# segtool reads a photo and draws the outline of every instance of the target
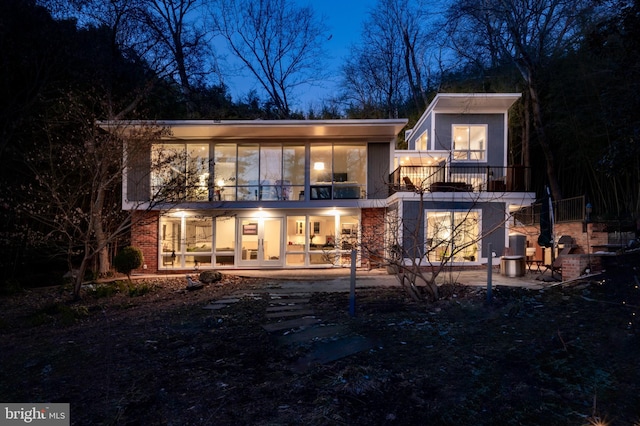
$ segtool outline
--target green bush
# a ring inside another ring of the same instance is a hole
[[[96,298],[106,298],[111,297],[118,292],[118,288],[114,285],[110,284],[98,284],[93,290],[92,295]]]
[[[134,285],[136,284],[131,284],[128,289],[128,296],[131,297],[135,297],[142,296],[148,293],[152,292],[153,288],[151,285],[144,283],[140,283],[142,284]]]
[[[113,262],[114,266],[118,272],[126,274],[130,282],[130,275],[132,270],[139,268],[143,265],[144,260],[142,252],[138,247],[129,246],[122,249],[114,258]]]

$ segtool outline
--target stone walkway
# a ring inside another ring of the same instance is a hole
[[[377,346],[373,340],[355,333],[347,326],[328,323],[316,315],[309,301],[312,293],[291,291],[298,286],[289,286],[285,285],[281,288],[270,287],[265,293],[236,293],[232,295],[212,302],[203,308],[210,310],[221,310],[247,297],[253,297],[257,299],[267,298],[268,304],[265,314],[265,322],[261,327],[267,332],[281,345],[288,347],[303,346],[309,346],[309,351],[292,365],[292,370],[301,372],[317,364],[326,364]]]
[[[295,271],[234,271],[228,273],[243,276],[259,276],[273,279],[272,283],[259,292],[238,292],[210,303],[204,309],[219,310],[248,297],[268,301],[263,329],[275,338],[278,343],[287,347],[302,345],[310,347],[309,352],[293,364],[292,370],[302,371],[316,364],[325,364],[376,347],[376,342],[372,339],[354,333],[348,326],[329,323],[316,315],[309,301],[312,293],[319,292],[350,292],[350,276],[347,270],[311,270]],[[382,271],[357,271],[356,289],[399,286],[397,278]],[[486,286],[487,278],[486,270],[453,271],[438,277],[444,280],[452,280],[475,286]],[[549,284],[536,280],[539,275],[527,273],[525,277],[509,278],[493,273],[494,285],[516,286],[540,290]]]

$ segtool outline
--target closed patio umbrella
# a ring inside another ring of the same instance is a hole
[[[540,214],[540,234],[538,238],[538,244],[543,247],[553,247],[554,239],[553,230],[554,226],[553,207],[551,197],[548,186],[546,189],[547,193],[542,204]]]

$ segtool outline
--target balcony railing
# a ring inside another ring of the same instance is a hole
[[[554,223],[570,222],[579,221],[584,221],[586,217],[585,200],[584,196],[569,198],[552,202],[553,208]],[[513,214],[517,224],[526,225],[535,225],[540,223],[540,213],[543,208],[548,209],[548,204],[538,203],[530,206],[524,207]]]
[[[417,191],[434,192],[526,192],[530,190],[530,177],[529,170],[523,166],[510,166],[504,167],[465,165],[442,165],[440,166],[399,166],[390,176],[391,192],[413,192]]]

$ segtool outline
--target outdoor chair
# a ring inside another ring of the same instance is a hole
[[[576,248],[573,238],[565,235],[560,237],[558,241],[558,246],[562,246],[560,251],[554,260],[550,265],[545,265],[545,271],[541,274],[544,275],[547,271],[551,271],[551,277],[556,280],[562,280],[562,265],[563,257],[569,254]]]
[[[415,191],[416,187],[408,176],[404,176],[406,177],[403,177],[403,181],[408,191]]]

